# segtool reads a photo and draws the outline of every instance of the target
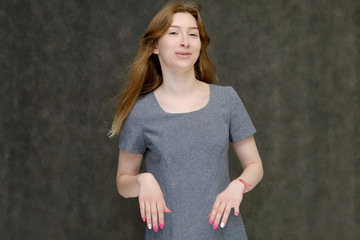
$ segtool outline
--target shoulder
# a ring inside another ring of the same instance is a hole
[[[231,86],[226,85],[222,86],[224,85],[209,84],[212,89],[216,91],[224,92],[228,92],[232,90],[235,91],[233,87]]]
[[[221,98],[228,99],[235,94],[238,95],[232,86],[224,86],[212,84],[209,84],[211,88],[212,94],[216,95],[218,97],[216,98]]]
[[[129,114],[127,118],[130,121],[137,123],[139,123],[148,117],[148,115],[152,113],[153,111],[154,106],[152,103],[151,99],[152,95],[151,97],[152,92],[147,94],[143,95],[138,98],[133,108]]]

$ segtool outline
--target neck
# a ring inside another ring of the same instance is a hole
[[[195,74],[193,70],[192,71],[184,72],[175,72],[177,73],[171,72],[166,72],[166,74],[165,75],[163,71],[163,82],[161,86],[159,88],[166,94],[170,94],[180,96],[182,96],[190,94],[196,87],[198,83],[197,79],[195,78]]]

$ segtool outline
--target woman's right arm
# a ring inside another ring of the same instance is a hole
[[[139,197],[140,213],[144,222],[147,221],[149,230],[153,226],[154,231],[157,232],[159,225],[161,229],[164,227],[164,212],[170,212],[165,203],[162,191],[157,181],[151,173],[143,173],[139,174],[140,167],[143,155],[139,154],[131,153],[120,150],[119,155],[118,166],[116,180],[117,187],[119,194],[126,198],[135,197]]]
[[[143,155],[139,154],[131,153],[120,150],[118,160],[118,167],[117,171],[116,180],[117,187],[119,194],[126,198],[134,197],[138,197],[139,193],[139,179],[142,174],[139,174],[139,171]]]

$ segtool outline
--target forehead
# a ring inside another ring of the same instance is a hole
[[[175,13],[173,16],[172,22],[171,26],[172,25],[187,27],[196,27],[197,29],[197,22],[195,18],[189,13],[182,12],[180,13]]]

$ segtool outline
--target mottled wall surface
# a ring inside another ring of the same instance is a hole
[[[117,1],[113,0],[99,1],[34,1],[2,0],[0,4],[0,61],[1,65],[0,169],[0,239],[143,239],[144,226],[140,218],[136,199],[124,199],[117,194],[115,179],[117,163],[117,141],[106,138],[109,124],[111,109],[105,106],[124,82],[127,66],[135,54],[140,36],[150,20],[165,1]],[[310,1],[306,0],[243,1],[235,0],[224,1],[208,0],[203,2],[202,16],[212,41],[210,54],[217,67],[217,72],[221,85],[231,85],[237,90],[249,112],[258,131],[255,137],[264,163],[265,173],[264,179],[255,190],[247,194],[241,208],[249,239],[357,239],[360,235],[359,139],[360,107],[360,2],[351,0]],[[236,176],[241,171],[239,162],[231,154],[231,175]]]

